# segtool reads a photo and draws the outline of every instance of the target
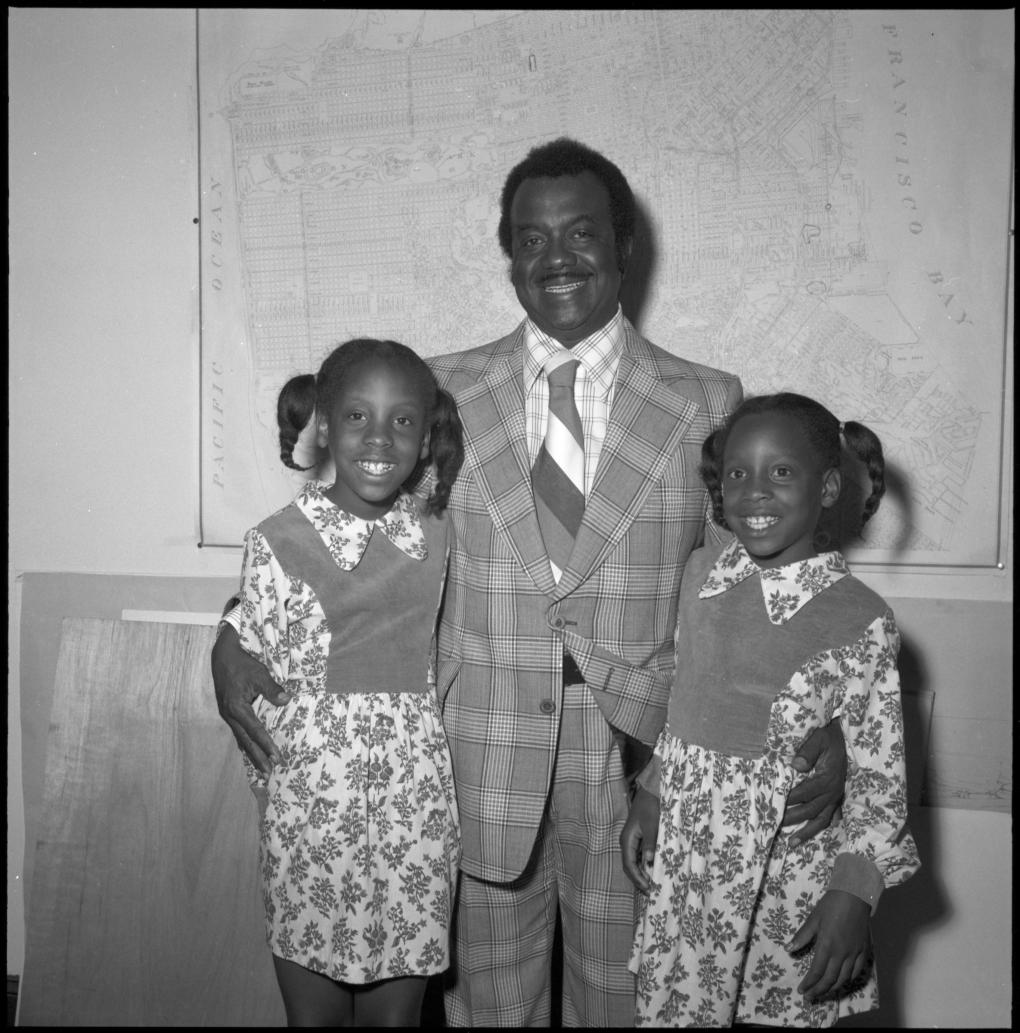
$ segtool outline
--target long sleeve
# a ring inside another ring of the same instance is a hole
[[[874,906],[882,887],[902,883],[920,867],[916,846],[906,826],[907,804],[900,683],[896,663],[900,637],[892,615],[888,611],[870,624],[863,635],[852,645],[833,654],[843,688],[842,699],[837,709],[848,752],[848,780],[842,816],[847,837],[847,852],[837,857],[829,889],[844,889],[868,900]],[[867,869],[873,864],[881,880],[874,879],[869,891],[861,892],[868,883]]]

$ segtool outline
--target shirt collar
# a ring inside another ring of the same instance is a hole
[[[424,530],[416,502],[408,493],[401,491],[387,513],[373,521],[360,518],[340,508],[327,498],[325,492],[333,485],[312,479],[304,485],[295,500],[295,504],[311,523],[339,567],[347,572],[354,569],[361,561],[375,528],[379,528],[391,543],[411,558],[420,561],[427,559],[428,553]]]
[[[849,569],[843,556],[839,551],[826,552],[805,560],[774,568],[760,568],[751,558],[738,539],[734,538],[723,550],[699,592],[699,598],[708,598],[722,593],[734,587],[753,575],[759,575],[765,608],[771,622],[776,625],[782,625],[788,621],[813,598],[849,574]]]
[[[598,395],[607,396],[611,389],[620,357],[623,351],[625,318],[618,304],[616,313],[610,321],[594,333],[576,344],[569,352],[584,367],[587,378],[594,384]],[[526,393],[530,393],[536,380],[550,358],[567,350],[563,345],[539,329],[529,317],[524,321],[524,384]]]

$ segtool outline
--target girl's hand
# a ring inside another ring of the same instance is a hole
[[[656,846],[660,811],[658,797],[650,793],[639,785],[635,785],[635,793],[631,802],[628,817],[621,832],[620,841],[624,872],[640,892],[647,894],[650,890],[651,884],[646,872],[652,863]]]
[[[813,962],[797,989],[810,1000],[816,1000],[828,994],[835,994],[844,989],[861,975],[870,959],[871,951],[870,926],[870,906],[863,900],[845,891],[833,890],[825,893],[788,947],[790,953],[797,953],[806,949],[813,942],[815,946]]]

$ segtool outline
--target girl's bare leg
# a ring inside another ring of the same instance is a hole
[[[409,976],[389,979],[356,990],[354,1008],[356,1024],[360,1026],[420,1026],[422,1008],[426,986],[426,977]]]
[[[274,955],[273,961],[284,1004],[289,1027],[350,1026],[354,1024],[354,995],[350,988],[327,977]]]

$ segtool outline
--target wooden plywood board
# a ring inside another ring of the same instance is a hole
[[[236,745],[216,710],[209,671],[210,627],[73,618],[64,620],[48,738],[43,813],[35,854],[35,874],[27,916],[26,960],[19,1014],[20,1025],[144,1025],[153,1026],[284,1025],[284,1014],[264,934],[257,880],[256,814]]]

